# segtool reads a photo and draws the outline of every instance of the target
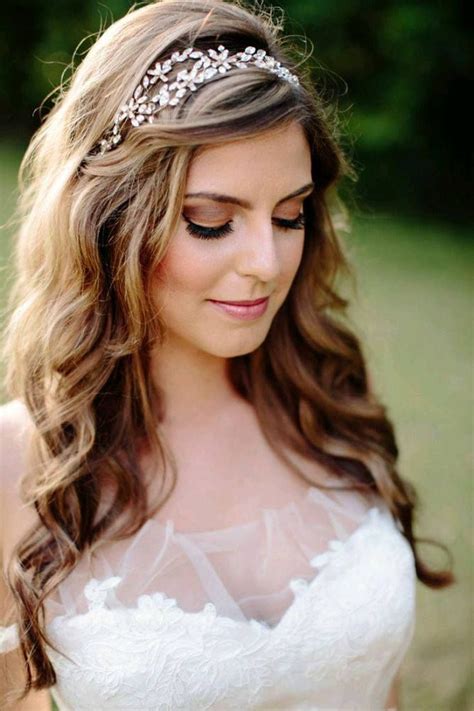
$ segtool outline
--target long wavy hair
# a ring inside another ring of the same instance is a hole
[[[316,89],[308,59],[282,35],[283,21],[274,11],[223,0],[164,0],[133,9],[102,33],[59,93],[53,107],[27,147],[19,172],[18,229],[15,246],[15,279],[10,294],[4,344],[6,393],[24,402],[32,421],[27,470],[22,479],[22,497],[38,514],[38,524],[18,542],[8,568],[9,583],[15,602],[26,679],[24,693],[53,685],[57,678],[47,655],[43,601],[74,568],[84,551],[107,537],[130,537],[169,498],[176,482],[176,466],[159,426],[164,417],[162,398],[148,375],[151,349],[160,343],[165,326],[152,306],[151,279],[180,221],[188,166],[198,150],[208,145],[255,136],[295,121],[302,125],[311,150],[315,192],[303,202],[306,223],[303,257],[286,300],[274,318],[265,341],[253,352],[229,359],[228,374],[236,392],[253,405],[266,438],[281,457],[306,480],[285,455],[284,446],[311,459],[353,487],[379,491],[398,520],[415,554],[417,578],[431,588],[442,588],[456,581],[450,570],[434,571],[421,561],[416,545],[421,541],[412,531],[418,496],[413,486],[396,471],[398,452],[393,424],[372,388],[362,348],[345,312],[349,302],[336,292],[336,278],[343,274],[355,279],[340,233],[347,215],[337,191],[342,178],[356,179],[355,172],[343,150],[338,115]],[[299,88],[251,66],[207,82],[178,106],[166,107],[155,122],[123,130],[123,142],[103,156],[92,151],[152,62],[190,46],[215,49],[221,42],[234,53],[251,44],[268,52],[301,78]],[[156,462],[154,477],[161,475],[160,501],[151,502],[138,452],[145,442]],[[169,492],[165,486],[169,463],[173,474]],[[103,493],[111,483],[113,495],[105,505]]]

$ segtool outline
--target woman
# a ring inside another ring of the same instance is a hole
[[[135,9],[113,25],[96,42],[28,148],[21,170],[20,228],[16,250],[17,273],[5,338],[6,386],[11,398],[1,409],[2,485],[3,641],[6,705],[24,685],[23,704],[46,704],[49,687],[60,709],[375,709],[396,707],[398,671],[415,629],[415,578],[434,589],[454,582],[451,571],[432,571],[419,559],[412,527],[416,502],[414,487],[396,472],[397,448],[393,428],[369,381],[361,345],[343,318],[348,302],[334,289],[335,276],[351,273],[336,227],[344,214],[335,189],[341,177],[354,175],[335,138],[336,128],[308,78],[283,47],[279,26],[270,15],[220,0],[166,0]]]

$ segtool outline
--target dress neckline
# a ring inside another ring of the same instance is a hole
[[[277,507],[261,506],[259,512],[259,516],[248,522],[233,525],[221,528],[209,529],[201,531],[178,530],[173,519],[167,517],[164,523],[152,517],[148,519],[145,524],[157,525],[167,529],[168,535],[180,538],[190,538],[196,540],[208,539],[217,536],[223,536],[243,530],[247,531],[261,524],[267,514],[274,514],[278,516],[284,516],[311,500],[315,495],[326,494],[326,490],[314,485],[309,485],[305,492],[297,499],[293,499],[283,506]],[[327,490],[334,491],[349,491],[345,487],[335,486]]]
[[[158,609],[162,612],[170,609],[178,612],[179,616],[189,620],[202,616],[212,620],[217,624],[231,625],[235,628],[253,628],[262,634],[275,635],[285,626],[293,613],[294,608],[301,603],[313,590],[314,594],[326,576],[320,574],[327,568],[352,545],[374,526],[386,525],[387,519],[377,505],[367,509],[356,527],[343,539],[337,537],[330,539],[323,550],[312,557],[309,563],[312,568],[318,571],[309,577],[295,576],[291,578],[285,587],[293,592],[294,596],[289,605],[277,622],[271,625],[264,621],[254,618],[238,620],[218,612],[214,602],[206,602],[199,611],[187,611],[180,606],[175,597],[171,597],[161,591],[149,594],[140,594],[133,603],[118,608],[124,607],[130,611]],[[113,611],[115,607],[109,608],[106,600],[108,591],[117,588],[123,580],[122,576],[113,575],[100,579],[90,577],[84,587],[84,593],[89,602],[89,610],[74,614],[74,618],[81,619],[95,611],[106,609]],[[66,616],[60,614],[54,616],[48,623],[52,626],[56,625]],[[296,503],[291,502],[283,508],[287,509]],[[308,489],[305,498],[311,495]]]

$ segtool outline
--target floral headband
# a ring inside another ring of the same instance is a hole
[[[156,62],[144,75],[129,101],[120,107],[115,117],[113,126],[108,130],[96,147],[102,155],[111,150],[122,141],[121,128],[128,120],[136,128],[146,121],[152,123],[156,114],[167,105],[175,106],[190,91],[195,91],[205,82],[218,74],[224,74],[233,68],[245,68],[250,65],[263,68],[277,75],[288,82],[298,85],[300,79],[263,50],[249,46],[242,52],[229,56],[229,52],[223,45],[219,45],[217,51],[211,48],[207,49],[207,53],[190,47],[173,53],[170,58],[162,62]],[[169,84],[167,75],[175,63],[185,62],[189,58],[196,60],[191,69],[184,69],[178,73],[175,81]],[[159,89],[155,84],[160,83]]]

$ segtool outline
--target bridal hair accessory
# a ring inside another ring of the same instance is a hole
[[[207,53],[190,47],[181,52],[175,51],[170,58],[162,62],[156,62],[145,74],[128,102],[120,107],[115,117],[113,127],[107,131],[98,145],[101,155],[111,150],[122,140],[121,128],[128,119],[132,125],[137,127],[145,121],[152,123],[156,114],[167,105],[176,106],[188,91],[195,91],[199,86],[217,74],[224,74],[233,67],[244,68],[252,64],[274,73],[286,81],[298,85],[299,79],[274,58],[267,54],[265,50],[249,46],[242,52],[229,56],[229,52],[223,45],[219,45],[217,51],[211,48],[207,49]],[[196,60],[190,70],[185,69],[179,72],[175,81],[169,84],[167,76],[174,64],[186,61],[189,57]],[[158,81],[161,85],[159,89],[154,86]]]

